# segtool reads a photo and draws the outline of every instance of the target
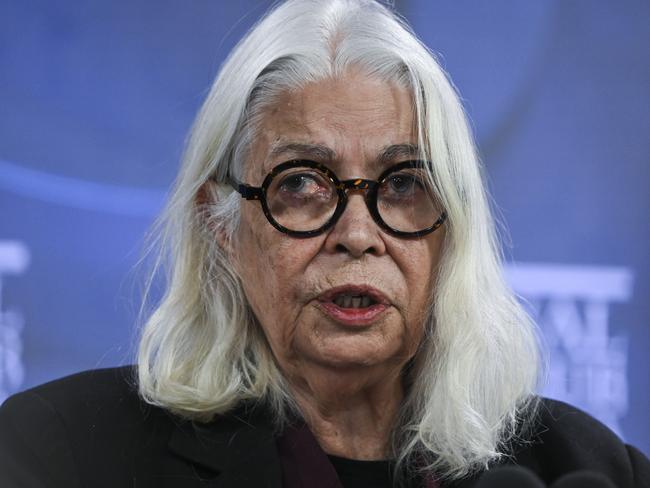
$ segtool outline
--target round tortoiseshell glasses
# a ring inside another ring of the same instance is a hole
[[[242,183],[230,177],[229,184],[247,200],[258,200],[267,219],[276,229],[291,236],[301,238],[313,237],[324,232],[335,224],[346,208],[349,191],[364,191],[367,208],[376,223],[388,233],[401,237],[419,237],[431,233],[443,224],[447,217],[446,213],[440,209],[430,185],[425,162],[419,161],[402,162],[388,168],[375,180],[360,179],[339,180],[333,171],[323,164],[307,160],[291,160],[278,165],[268,173],[260,187],[256,187]]]

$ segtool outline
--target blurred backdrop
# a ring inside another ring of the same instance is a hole
[[[141,275],[134,267],[141,255],[143,237],[159,209],[174,178],[187,130],[218,68],[235,43],[271,3],[258,0],[91,0],[0,0],[0,401],[11,393],[75,371],[132,362]],[[394,4],[441,61],[461,93],[477,137],[497,212],[508,231],[503,230],[509,279],[539,323],[550,351],[549,382],[543,394],[576,403],[650,455],[650,252],[650,58],[650,3],[639,0],[547,0],[542,2],[443,0],[400,0]]]

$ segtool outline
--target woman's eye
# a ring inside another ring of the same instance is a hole
[[[388,183],[391,191],[400,194],[410,193],[416,189],[415,187],[420,183],[417,178],[411,175],[395,175],[389,178]]]
[[[289,175],[282,178],[279,184],[279,190],[293,194],[300,194],[304,195],[311,194],[321,191],[326,186],[322,178],[315,174],[303,173],[297,173]]]
[[[293,175],[287,177],[283,180],[281,184],[282,188],[287,191],[294,192],[299,192],[304,190],[309,183],[308,178],[302,175]]]

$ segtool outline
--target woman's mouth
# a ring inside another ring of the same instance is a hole
[[[342,325],[353,326],[365,326],[370,325],[378,319],[389,307],[390,303],[383,294],[374,288],[363,286],[342,286],[330,290],[318,297],[318,307],[331,318]]]

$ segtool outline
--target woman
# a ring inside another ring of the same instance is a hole
[[[223,67],[195,123],[176,187],[161,223],[161,250],[170,267],[166,294],[143,328],[137,368],[88,372],[45,385],[7,400],[0,414],[0,474],[9,486],[470,486],[486,469],[509,463],[526,466],[547,483],[580,468],[602,473],[621,487],[642,486],[649,469],[646,459],[589,417],[565,405],[535,399],[540,364],[535,329],[503,281],[497,246],[471,136],[456,94],[432,55],[389,10],[370,0],[294,0],[275,8],[239,43]]]

